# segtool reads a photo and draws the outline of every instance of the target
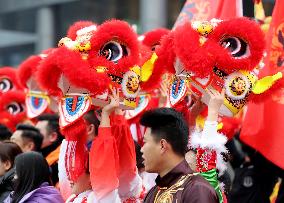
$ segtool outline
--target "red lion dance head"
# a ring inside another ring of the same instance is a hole
[[[4,67],[0,68],[0,97],[3,93],[14,90],[18,90],[22,88],[21,87],[17,79],[17,69],[10,67]]]
[[[19,90],[13,90],[15,91],[11,91],[7,92],[1,96],[0,103],[0,123],[3,124],[13,131],[16,129],[16,125],[19,123],[24,122],[26,119],[25,99],[25,95],[23,91]]]
[[[17,124],[24,121],[26,119],[25,112],[24,97],[24,93],[22,90],[22,88],[17,79],[17,69],[15,69],[11,67],[4,67],[0,69],[0,123],[5,125],[13,131],[15,130]]]
[[[50,97],[47,93],[48,92],[43,91],[37,81],[36,75],[38,67],[42,60],[46,58],[47,57],[49,53],[51,53],[53,49],[49,49],[44,51],[40,54],[31,56],[24,61],[19,67],[18,73],[18,77],[21,84],[26,90],[26,97],[25,101],[27,109],[27,116],[32,119],[35,118],[41,114],[45,112],[55,112],[58,110],[56,109],[57,105],[54,97]]]
[[[172,86],[173,90],[170,97],[175,98],[184,91],[183,85],[188,82],[191,90],[194,94],[201,97],[204,103],[208,103],[209,98],[206,92],[206,88],[210,86],[220,91],[224,87],[226,91],[226,97],[223,105],[221,108],[220,113],[226,116],[233,116],[244,106],[250,94],[258,94],[262,93],[271,87],[274,82],[282,77],[281,72],[273,76],[257,80],[257,71],[255,68],[262,58],[265,45],[264,36],[257,23],[246,18],[239,18],[235,19],[221,21],[217,20],[198,22],[186,23],[178,27],[165,37],[162,41],[161,46],[157,51],[158,58],[155,65],[151,79],[154,83],[162,73],[168,71],[174,74],[181,80]]]
[[[67,156],[69,178],[74,181],[83,172],[85,163],[84,156],[84,151],[86,135],[85,124],[81,118],[93,105],[98,106],[102,106],[108,103],[108,94],[110,86],[121,89],[121,107],[127,109],[135,107],[141,79],[141,73],[138,43],[137,36],[133,29],[125,22],[117,20],[112,20],[96,26],[93,22],[78,22],[71,26],[66,37],[60,40],[58,48],[48,55],[46,59],[42,61],[38,73],[38,80],[43,88],[47,90],[50,94],[57,95],[59,99],[60,124],[67,141],[71,144],[76,145],[74,153],[75,157],[69,156],[71,152]],[[146,66],[149,67],[152,63],[148,60]]]
[[[146,46],[152,50],[153,51],[155,51],[158,45],[159,47],[160,45],[161,39],[171,31],[165,28],[158,28],[147,32],[140,36],[139,37],[138,39],[141,40],[142,44]]]

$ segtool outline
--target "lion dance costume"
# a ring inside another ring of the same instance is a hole
[[[62,163],[58,165],[65,167],[66,177],[73,182],[86,170],[87,157],[86,140],[86,127],[82,116],[92,108],[105,106],[108,102],[109,87],[120,88],[120,109],[132,109],[136,107],[138,93],[143,82],[143,69],[150,69],[154,59],[144,60],[139,55],[138,37],[131,27],[125,22],[117,20],[112,20],[99,25],[86,21],[80,21],[70,27],[66,37],[60,40],[59,47],[51,52],[41,63],[38,69],[38,81],[44,90],[58,98],[58,104],[60,119],[60,124],[65,140],[62,144],[60,158]],[[89,156],[90,176],[95,199],[99,202],[134,202],[138,200],[143,192],[142,182],[138,174],[135,161],[135,149],[129,127],[123,116],[115,115],[111,118],[111,128],[99,127],[99,132],[92,145]]]
[[[24,122],[26,119],[25,96],[24,92],[22,88],[17,79],[17,70],[11,67],[4,67],[0,69],[0,123],[6,126],[12,131],[16,130],[16,125],[21,122]]]
[[[237,18],[223,21],[214,19],[210,21],[197,21],[191,23],[187,22],[177,27],[162,39],[161,45],[156,51],[157,57],[148,84],[154,83],[166,72],[170,72],[176,76],[175,81],[171,87],[170,92],[170,97],[172,105],[183,99],[187,88],[196,96],[201,97],[201,101],[207,105],[209,101],[209,97],[206,91],[207,86],[219,91],[225,88],[225,99],[219,113],[224,116],[234,116],[241,110],[248,100],[257,101],[265,98],[270,91],[277,87],[281,80],[282,76],[281,72],[259,79],[257,77],[258,70],[255,68],[262,58],[265,45],[263,33],[257,23],[245,18]],[[206,123],[202,134],[193,133],[190,144],[193,148],[197,148],[197,169],[215,188],[219,195],[220,202],[224,201],[220,190],[216,184],[217,181],[216,168],[219,164],[219,169],[225,168],[222,162],[221,154],[226,152],[225,145],[226,141],[225,137],[217,133],[217,123]]]

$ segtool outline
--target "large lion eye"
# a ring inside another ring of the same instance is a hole
[[[249,48],[247,43],[243,40],[239,38],[235,37],[230,37],[223,39],[221,42],[221,46],[223,47],[229,51],[233,57],[237,58],[241,58],[248,55],[249,51]]]
[[[155,51],[158,46],[160,46],[160,43],[156,43],[152,45],[151,50],[151,51]]]
[[[8,79],[2,79],[0,82],[0,91],[5,92],[6,92],[12,89],[13,87],[13,86],[12,82]]]
[[[16,115],[24,111],[24,108],[22,104],[15,102],[12,103],[7,106],[7,108],[8,112],[13,115]]]
[[[128,54],[128,52],[127,47],[119,43],[114,41],[109,41],[111,42],[106,43],[100,51],[100,55],[105,57],[106,59],[115,63],[117,63],[123,56],[127,56]]]

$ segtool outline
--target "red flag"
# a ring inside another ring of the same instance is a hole
[[[261,153],[269,160],[284,170],[284,85],[283,87],[272,93],[270,97],[262,103],[256,104],[250,103],[243,124],[241,134],[241,140]],[[276,0],[269,32],[267,36],[267,56],[265,60],[265,67],[260,72],[260,77],[267,75],[271,75],[279,71],[283,71],[284,65],[284,0]]]
[[[196,21],[209,20],[213,18],[224,19],[226,19],[236,17],[241,17],[242,15],[242,0],[187,0],[174,26],[175,27],[181,24],[186,21]]]

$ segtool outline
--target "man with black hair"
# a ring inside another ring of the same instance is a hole
[[[39,130],[34,127],[34,126],[26,124],[19,124],[18,126],[17,124],[16,130],[12,135],[10,140],[15,143],[19,145],[23,152],[36,151],[40,151],[43,139],[43,137]]]
[[[10,138],[12,135],[11,131],[4,125],[2,124],[0,124],[0,141],[10,140]]]
[[[140,120],[141,124],[147,127],[144,139],[144,144],[141,150],[143,154],[145,169],[147,172],[158,173],[159,175],[156,180],[156,186],[151,189],[144,200],[145,203],[171,202],[188,203],[218,203],[218,198],[214,189],[204,178],[199,175],[194,175],[192,170],[187,163],[185,159],[185,155],[188,150],[187,145],[188,145],[189,129],[187,124],[180,113],[173,109],[169,108],[159,108],[145,113]]]
[[[58,181],[58,163],[60,148],[61,143],[63,139],[63,137],[60,132],[59,122],[59,118],[57,115],[53,114],[44,114],[37,117],[38,121],[36,125],[36,128],[40,131],[43,136],[43,141],[41,147],[41,151],[43,155],[47,161],[52,171],[52,180],[55,185]]]

